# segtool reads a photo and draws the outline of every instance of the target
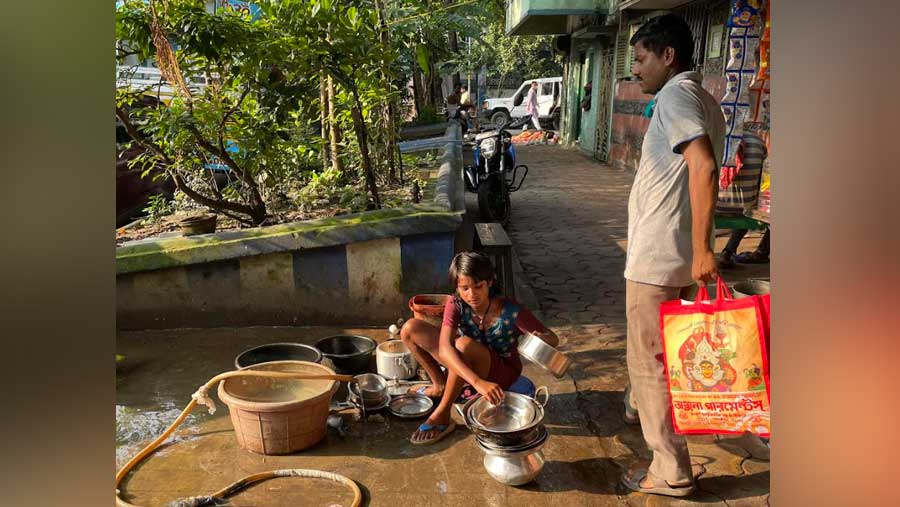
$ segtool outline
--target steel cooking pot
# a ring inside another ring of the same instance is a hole
[[[477,444],[485,454],[483,460],[484,467],[490,476],[499,482],[508,485],[517,486],[529,483],[539,475],[545,464],[545,460],[542,449],[548,438],[547,431],[535,442],[523,450],[513,451],[508,451],[493,449],[480,442]]]
[[[570,364],[569,358],[537,336],[530,333],[521,336],[517,349],[520,355],[526,359],[552,373],[555,377],[560,378],[564,376]]]

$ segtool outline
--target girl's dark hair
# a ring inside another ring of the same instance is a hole
[[[457,289],[459,276],[466,276],[471,278],[477,282],[486,281],[491,281],[493,282],[489,293],[491,297],[498,295],[502,292],[495,274],[495,270],[490,258],[486,255],[479,252],[470,251],[468,252],[461,252],[455,255],[450,264],[448,275],[451,289],[454,295],[454,299],[459,310],[463,310],[461,305],[465,304],[459,297]]]
[[[666,14],[652,19],[640,27],[630,40],[629,44],[633,46],[641,42],[646,49],[660,56],[666,47],[672,47],[675,53],[675,58],[681,70],[689,70],[692,65],[694,42],[690,27],[683,19],[673,14]]]

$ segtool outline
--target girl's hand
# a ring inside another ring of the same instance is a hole
[[[502,401],[504,397],[504,391],[495,383],[482,380],[474,386],[477,392],[486,398],[491,404],[496,405]]]

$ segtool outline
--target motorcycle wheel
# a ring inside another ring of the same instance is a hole
[[[509,121],[510,117],[508,113],[504,111],[497,111],[492,114],[491,119],[491,123],[494,128],[500,128],[501,126]]]
[[[487,181],[481,184],[478,189],[478,201],[479,209],[483,219],[487,222],[496,222],[505,227],[508,223],[511,212],[511,204],[508,189],[507,187],[498,176],[493,176]]]

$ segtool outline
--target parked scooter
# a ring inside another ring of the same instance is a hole
[[[464,168],[464,177],[467,190],[478,195],[479,210],[483,220],[490,222],[498,222],[505,226],[508,222],[511,212],[510,193],[517,191],[522,185],[527,175],[528,169],[526,165],[516,165],[516,156],[509,129],[522,127],[531,117],[524,118],[503,124],[497,129],[478,133],[475,137],[474,164]]]

